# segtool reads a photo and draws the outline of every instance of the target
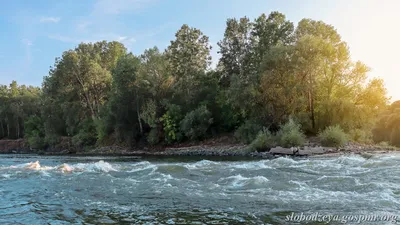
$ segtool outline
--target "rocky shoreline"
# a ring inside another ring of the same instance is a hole
[[[329,147],[313,146],[307,146],[299,148],[287,148],[277,147],[265,152],[259,152],[249,151],[248,145],[220,145],[216,146],[210,145],[200,145],[174,148],[169,148],[154,150],[145,149],[141,150],[132,150],[115,146],[110,146],[98,148],[87,152],[80,152],[74,153],[74,155],[81,156],[143,156],[166,157],[190,157],[194,156],[199,157],[243,157],[265,159],[271,159],[281,157],[299,157],[303,158],[312,157],[338,157],[342,155],[353,154],[360,155],[367,158],[371,157],[375,154],[400,153],[399,149],[376,147],[372,146],[356,145],[352,144],[345,147],[337,149]],[[44,155],[65,155],[70,153],[64,152],[62,153],[47,153]]]
[[[294,147],[290,148],[276,147],[264,152],[258,152],[250,151],[248,145],[227,143],[216,143],[214,142],[180,147],[180,146],[171,147],[155,148],[131,149],[118,146],[108,146],[95,148],[87,151],[77,151],[68,148],[62,149],[51,149],[51,151],[38,151],[29,148],[22,139],[17,140],[0,140],[0,154],[31,154],[54,155],[64,155],[91,156],[100,156],[104,155],[109,156],[182,156],[202,156],[206,157],[210,156],[231,157],[236,156],[269,159],[285,156],[294,157],[313,157],[328,156],[333,157],[348,154],[359,154],[367,157],[373,154],[382,154],[387,153],[400,152],[398,148],[387,146],[367,145],[355,143],[350,143],[342,148],[322,147],[314,143],[310,143],[303,147]]]

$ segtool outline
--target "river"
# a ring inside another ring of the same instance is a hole
[[[83,157],[61,156],[11,155],[0,155],[0,224],[290,224],[289,218],[294,219],[293,215],[307,215],[332,216],[330,221],[322,220],[308,221],[308,224],[361,224],[354,218],[358,215],[368,215],[383,216],[380,221],[368,222],[372,224],[393,224],[400,215],[400,155],[394,154],[376,155],[369,159],[356,155],[343,156],[332,158],[312,158],[304,159],[280,158],[269,160],[263,160],[208,158],[151,158],[129,157]],[[27,169],[28,163],[39,161],[40,167]],[[64,171],[59,167],[66,163],[71,170]],[[299,222],[306,223],[298,216]],[[384,220],[385,216],[392,219]],[[342,217],[346,215],[355,217]]]

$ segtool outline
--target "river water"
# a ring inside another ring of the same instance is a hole
[[[121,157],[87,157],[16,155],[0,155],[0,224],[290,224],[297,222],[312,224],[392,224],[400,219],[400,155],[376,155],[369,159],[354,155],[343,156],[334,158],[315,158],[303,159],[281,158],[270,160],[261,160],[209,158],[155,158]],[[359,220],[365,215],[376,216],[375,221]],[[27,168],[33,161],[39,161],[41,167]],[[72,171],[60,168],[65,162]],[[304,216],[309,216],[307,222]]]

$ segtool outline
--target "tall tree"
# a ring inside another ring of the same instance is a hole
[[[210,65],[211,63],[211,58],[210,53],[211,47],[209,44],[209,38],[198,29],[192,28],[185,24],[179,29],[175,35],[175,38],[168,47],[166,51],[166,56],[168,61],[170,74],[175,78],[174,88],[176,99],[182,99],[184,102],[189,103],[194,94],[194,88],[196,85],[196,77],[203,75]]]
[[[223,72],[222,83],[225,86],[229,86],[230,78],[234,75],[238,75],[242,78],[246,76],[249,71],[248,68],[250,65],[250,34],[252,27],[252,25],[247,17],[238,19],[227,19],[226,26],[223,40],[217,43],[220,48],[221,59],[220,57],[219,61],[219,65]]]
[[[46,94],[47,102],[51,102],[55,104],[61,106],[62,114],[66,128],[66,133],[72,136],[77,135],[89,118],[93,121],[99,119],[100,110],[106,102],[108,97],[108,93],[111,89],[111,71],[120,57],[126,53],[126,50],[121,43],[113,42],[108,42],[102,42],[85,44],[83,43],[79,45],[75,49],[64,52],[61,58],[57,58],[54,66],[50,71],[49,76],[44,79],[43,87]],[[51,133],[53,128],[45,126]],[[73,108],[73,113],[70,112]],[[60,132],[61,135],[65,132]]]
[[[251,32],[252,58],[252,62],[254,73],[258,77],[261,64],[263,60],[264,56],[270,49],[278,44],[284,45],[288,45],[292,43],[294,39],[293,35],[294,27],[293,23],[287,20],[284,14],[274,11],[269,14],[268,17],[264,14],[255,19],[252,31]]]
[[[111,118],[107,120],[113,123],[108,125],[113,127],[118,139],[123,142],[129,142],[131,145],[135,139],[143,132],[143,128],[140,115],[140,108],[143,100],[142,96],[140,80],[138,75],[140,66],[140,59],[132,54],[127,54],[119,59],[115,68],[112,73],[112,90],[110,100],[108,104],[109,115]]]

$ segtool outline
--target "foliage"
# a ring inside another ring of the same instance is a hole
[[[149,125],[149,126],[153,128],[157,126],[158,121],[157,120],[157,107],[155,101],[151,100],[149,100],[143,107],[141,114],[141,119]]]
[[[400,128],[398,127],[394,128],[393,128],[390,135],[390,144],[397,147],[400,147]]]
[[[255,151],[267,151],[271,149],[272,147],[276,146],[276,137],[267,129],[265,128],[259,132],[254,140],[251,142],[250,147],[252,149]]]
[[[163,122],[163,127],[165,134],[165,140],[167,144],[170,144],[174,142],[178,139],[179,132],[177,126],[176,121],[173,120],[171,116],[167,113],[165,113],[160,119],[161,122]]]
[[[41,90],[35,87],[22,85],[18,85],[16,81],[12,81],[12,83],[8,86],[4,85],[0,85],[0,138],[18,139],[19,138],[24,137],[25,133],[24,124],[31,116],[38,115],[40,114],[40,98]]]
[[[346,134],[342,129],[340,126],[336,125],[337,126],[330,126],[328,127],[319,134],[319,138],[321,139],[321,143],[325,146],[332,147],[339,147],[343,146],[347,143],[348,139],[347,135]]]
[[[44,148],[54,146],[65,136],[72,138],[75,145],[84,147],[115,142],[127,146],[137,147],[146,142],[150,144],[169,144],[184,141],[184,137],[196,140],[212,135],[235,131],[235,137],[240,141],[261,150],[269,147],[273,142],[270,132],[261,129],[267,126],[272,133],[277,132],[275,143],[285,146],[301,146],[305,140],[302,131],[312,135],[328,127],[340,126],[355,141],[368,143],[372,132],[372,139],[377,143],[385,141],[393,145],[400,145],[397,139],[400,127],[400,102],[395,102],[389,107],[384,82],[380,79],[367,79],[369,68],[361,62],[352,60],[347,44],[332,25],[310,19],[302,19],[296,26],[280,12],[272,12],[252,19],[246,17],[227,19],[223,38],[217,44],[220,58],[215,69],[211,69],[211,46],[208,37],[198,28],[182,25],[164,52],[155,47],[147,49],[140,55],[129,53],[122,43],[102,41],[93,43],[83,43],[62,53],[55,61],[48,74],[43,80],[42,88],[20,85],[14,81],[9,85],[0,85],[0,138],[14,139],[25,138],[33,148]]]
[[[44,136],[44,130],[43,123],[40,117],[35,115],[32,115],[26,120],[24,125],[25,129],[25,137],[27,140],[30,147],[36,149],[42,149],[45,147]]]
[[[235,131],[235,135],[236,139],[243,143],[250,144],[256,137],[262,128],[259,124],[253,121],[248,120]]]
[[[281,126],[279,131],[277,134],[277,138],[280,145],[284,147],[291,147],[300,146],[304,145],[305,140],[305,136],[302,131],[300,126],[301,125],[297,123],[292,119],[288,119],[290,120]]]
[[[100,143],[106,138],[107,134],[107,130],[105,126],[105,120],[99,119],[94,119],[93,123],[94,123],[96,130],[96,134],[97,134],[96,138],[98,143]]]
[[[348,136],[350,140],[356,142],[360,143],[371,144],[372,142],[372,135],[371,130],[361,129],[353,129],[348,132]]]
[[[39,131],[35,130],[31,133],[32,134],[26,136],[26,138],[30,147],[34,149],[43,149],[45,148],[45,144],[44,139],[40,134]]]
[[[89,146],[93,146],[96,142],[97,139],[96,134],[96,127],[92,119],[88,118],[83,121],[82,122],[79,126],[80,127],[79,131],[76,135],[72,137],[72,143],[76,146],[82,147]]]
[[[127,143],[132,146],[136,141],[137,137],[144,131],[141,123],[140,112],[141,97],[140,80],[138,80],[138,76],[140,64],[140,60],[132,54],[128,54],[121,57],[118,61],[116,66],[112,72],[112,87],[108,104],[108,120],[111,124],[110,125],[114,129],[116,137],[118,141]]]
[[[188,113],[180,123],[180,127],[185,136],[191,139],[192,140],[199,140],[204,138],[205,137],[210,126],[213,122],[213,119],[211,114],[207,108],[206,106],[200,106],[200,107]]]
[[[159,134],[157,129],[156,128],[152,128],[148,134],[147,136],[147,140],[150,145],[154,145],[158,144],[160,140],[159,139]]]
[[[393,146],[391,145],[387,142],[383,141],[384,142],[381,142],[376,145],[377,147],[378,148],[386,150],[398,150],[398,147]]]
[[[400,128],[400,101],[396,101],[391,104],[385,111],[380,114],[379,118],[375,124],[374,128],[372,130],[372,136],[375,143],[385,142],[389,142],[390,144],[395,146],[399,146],[399,139],[395,139],[398,137],[398,133]]]

